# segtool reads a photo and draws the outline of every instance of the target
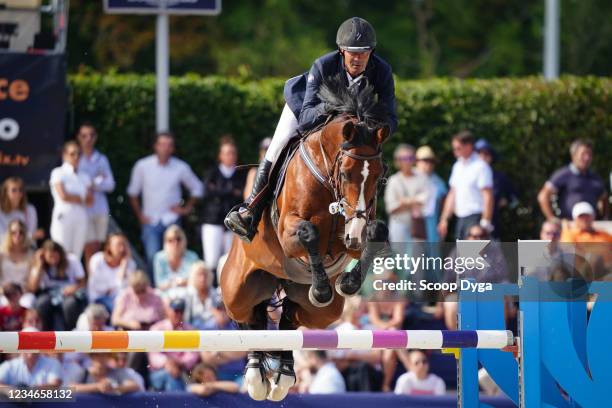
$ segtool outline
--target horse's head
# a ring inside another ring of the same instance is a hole
[[[389,134],[389,126],[373,128],[354,119],[348,119],[336,123],[326,130],[326,138],[335,139],[339,146],[333,168],[333,186],[337,200],[330,207],[330,212],[337,212],[343,215],[345,219],[345,225],[343,239],[345,246],[352,250],[361,250],[365,243],[366,224],[375,211],[378,180],[384,172],[382,158],[381,145]],[[329,135],[332,131],[337,135]]]
[[[334,179],[335,201],[330,208],[330,213],[339,212],[345,216],[345,226],[343,239],[346,247],[352,250],[361,250],[364,244],[367,223],[375,209],[378,179],[383,173],[381,146],[390,133],[388,122],[388,111],[379,103],[374,87],[367,83],[367,78],[363,78],[358,86],[347,87],[345,73],[326,79],[319,92],[320,99],[324,102],[326,114],[338,118],[323,128],[323,139],[333,142],[336,155],[333,174]]]

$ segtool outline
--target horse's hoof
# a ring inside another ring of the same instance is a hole
[[[280,401],[284,399],[287,395],[291,387],[295,384],[296,380],[295,376],[281,374],[278,379],[277,382],[273,382],[269,393],[266,399],[273,401]]]
[[[325,307],[332,303],[334,297],[334,293],[332,289],[331,291],[331,286],[328,285],[328,289],[329,295],[326,296],[319,293],[318,296],[315,292],[315,290],[311,284],[308,294],[309,300],[314,306],[319,307]]]
[[[247,384],[247,390],[250,397],[255,400],[260,401],[265,400],[269,393],[271,388],[270,383],[267,378],[261,376],[261,369],[255,368],[248,368],[245,374],[245,380]]]
[[[342,296],[346,298],[352,297],[358,294],[361,285],[353,287],[349,287],[351,283],[346,283],[344,279],[344,273],[336,280],[335,285],[336,292]],[[348,281],[348,277],[345,279]]]

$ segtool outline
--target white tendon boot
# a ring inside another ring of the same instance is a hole
[[[293,359],[287,359],[281,358],[275,374],[270,381],[271,381],[271,389],[266,399],[273,401],[281,401],[286,397],[290,389],[296,382],[296,378],[293,367]]]
[[[270,391],[270,383],[265,375],[265,372],[263,368],[263,361],[264,357],[262,352],[256,352],[254,353],[249,353],[247,367],[245,374],[245,379],[249,396],[253,399],[259,401],[265,400]]]

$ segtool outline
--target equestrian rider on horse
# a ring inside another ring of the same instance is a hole
[[[338,49],[321,57],[315,61],[309,72],[291,79],[285,84],[284,93],[286,103],[278,123],[271,143],[259,167],[252,191],[246,203],[230,211],[224,221],[227,228],[239,235],[243,240],[250,242],[256,233],[258,224],[269,199],[271,188],[267,187],[270,170],[288,141],[298,131],[305,133],[319,125],[326,119],[324,103],[318,98],[319,89],[324,80],[345,72],[346,87],[362,87],[368,84],[373,86],[379,102],[387,109],[392,134],[397,127],[397,121],[394,82],[390,65],[373,52],[377,44],[375,30],[370,23],[360,17],[353,17],[342,23],[337,32],[336,41]]]

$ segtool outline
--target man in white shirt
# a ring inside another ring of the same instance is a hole
[[[429,364],[427,356],[422,350],[412,350],[408,355],[407,368],[409,371],[401,375],[396,382],[394,393],[401,395],[434,395],[439,396],[446,394],[446,386],[443,380],[434,374],[429,373]]]
[[[79,162],[78,169],[79,173],[83,173],[88,175],[92,181],[93,201],[93,205],[87,208],[87,214],[88,218],[86,242],[84,250],[85,264],[88,265],[90,259],[93,254],[100,250],[102,244],[106,238],[108,229],[109,213],[109,207],[106,195],[114,190],[115,186],[115,182],[109,162],[106,156],[94,148],[97,140],[97,133],[95,128],[90,122],[84,122],[80,127],[77,135],[77,139],[81,149],[81,156]]]
[[[162,132],[157,135],[154,147],[154,154],[138,160],[132,170],[131,178],[127,190],[132,207],[142,227],[141,236],[148,262],[151,267],[154,256],[161,248],[164,232],[169,225],[177,223],[180,217],[189,214],[192,210],[196,200],[203,196],[203,186],[188,164],[181,160],[172,156],[175,150],[175,141],[173,135],[168,132]],[[181,184],[189,190],[190,196],[186,203],[182,206]],[[153,283],[153,277],[149,266],[149,275]],[[142,194],[142,207],[138,198]]]
[[[438,225],[438,231],[443,239],[448,233],[448,223],[454,214],[458,217],[455,229],[455,239],[464,239],[472,225],[479,225],[491,233],[493,227],[491,223],[493,211],[493,180],[491,167],[474,152],[474,138],[469,131],[462,131],[452,137],[452,144],[453,152],[457,160],[453,166],[449,182],[450,189],[445,202],[440,221]]]
[[[346,387],[344,379],[336,367],[334,363],[328,360],[326,352],[323,350],[310,350],[306,352],[306,361],[310,370],[316,372],[308,389],[309,393],[314,394],[327,394],[342,393],[346,392]]]

